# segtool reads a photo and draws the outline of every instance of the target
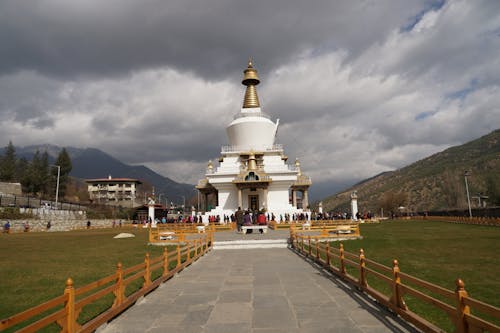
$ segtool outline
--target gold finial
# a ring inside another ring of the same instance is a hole
[[[259,84],[260,82],[257,74],[257,70],[253,68],[253,64],[251,58],[249,58],[247,69],[244,70],[244,77],[242,81],[242,84],[247,86],[246,90],[243,104],[243,108],[257,108],[261,106],[258,99],[257,92],[255,86]]]
[[[210,171],[214,170],[213,169],[213,165],[212,160],[209,160],[207,165],[207,169]]]

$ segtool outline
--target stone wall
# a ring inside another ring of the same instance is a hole
[[[25,223],[29,223],[30,231],[48,231],[52,232],[59,231],[68,231],[78,229],[85,229],[87,226],[87,221],[91,221],[91,228],[109,228],[113,226],[113,219],[86,219],[86,215],[84,211],[72,211],[50,210],[38,210],[37,215],[30,219],[10,220],[11,228],[11,232],[23,232]],[[6,223],[7,219],[0,219],[1,227]],[[47,230],[47,225],[50,220],[51,228]],[[119,219],[115,219],[116,223],[118,224]],[[125,225],[127,221],[123,221]]]
[[[0,194],[8,194],[12,195],[21,196],[22,195],[22,191],[21,184],[19,183],[14,183],[0,182]]]

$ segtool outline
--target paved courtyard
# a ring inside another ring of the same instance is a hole
[[[261,249],[214,250],[161,286],[107,325],[99,329],[99,333],[126,332],[266,332],[417,332],[414,328],[377,305],[365,296],[286,248]]]

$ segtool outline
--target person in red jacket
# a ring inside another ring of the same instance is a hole
[[[257,217],[257,224],[260,225],[266,225],[267,223],[265,214],[262,212],[260,212]]]

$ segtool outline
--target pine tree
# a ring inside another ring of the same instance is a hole
[[[65,148],[63,148],[58,156],[55,164],[60,167],[59,186],[59,197],[64,197],[69,178],[69,174],[72,169],[72,165],[70,157]],[[57,170],[54,170],[56,174],[57,177]]]
[[[45,196],[46,195],[51,192],[50,182],[49,161],[49,156],[46,150],[41,156],[38,167],[38,181],[40,186],[40,190],[41,194]]]
[[[4,155],[1,159],[0,168],[0,180],[7,182],[14,182],[16,179],[16,161],[15,148],[10,140],[8,146],[5,147],[5,151]]]
[[[35,195],[39,192],[41,188],[40,183],[40,164],[41,166],[40,154],[38,150],[35,153],[28,169],[29,185],[28,187],[29,191]]]
[[[30,193],[31,178],[30,175],[30,163],[26,158],[22,157],[17,162],[17,178],[20,182],[22,186],[22,191],[25,193]]]

